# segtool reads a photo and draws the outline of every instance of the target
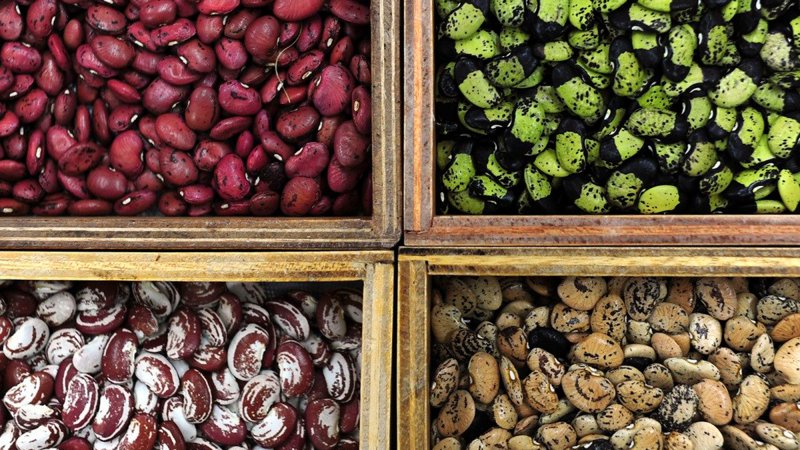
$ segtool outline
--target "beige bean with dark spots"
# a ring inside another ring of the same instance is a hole
[[[430,402],[433,407],[441,407],[447,400],[452,393],[457,389],[460,375],[460,370],[458,362],[454,359],[450,358],[442,362],[437,368],[432,377],[433,380],[430,392]]]
[[[698,410],[705,420],[715,425],[724,425],[730,422],[733,417],[733,402],[727,389],[722,382],[714,380],[704,380],[692,386],[699,400],[698,406]]]
[[[683,432],[691,441],[695,450],[718,450],[723,448],[724,444],[724,439],[722,434],[718,428],[713,424],[708,422],[700,421],[692,424]]]
[[[781,426],[765,422],[761,422],[755,425],[755,433],[764,441],[779,448],[781,450],[796,450],[800,449],[800,439],[796,434]]]
[[[600,299],[595,306],[591,313],[590,323],[592,331],[603,333],[620,342],[626,336],[627,330],[627,314],[624,302],[620,296],[610,294]]]
[[[467,430],[474,420],[476,411],[475,405],[472,396],[466,390],[456,390],[448,399],[448,400],[439,412],[435,422],[436,429],[441,436],[448,437],[461,435]]]
[[[686,330],[690,322],[689,316],[681,306],[671,303],[663,302],[656,305],[648,320],[653,330],[658,332],[669,333],[678,333]]]
[[[667,367],[659,363],[654,363],[647,366],[643,372],[645,379],[644,381],[651,386],[657,387],[663,390],[670,390],[674,385],[674,381],[671,373]]]
[[[552,328],[562,333],[582,332],[589,331],[590,327],[590,312],[574,309],[562,303],[554,305],[551,312],[550,321]]]
[[[756,340],[759,336],[767,332],[766,327],[762,324],[742,316],[738,316],[726,321],[724,329],[724,339],[726,344],[732,349],[736,351],[750,351]]]
[[[699,301],[705,306],[711,316],[719,320],[727,320],[735,315],[737,304],[737,294],[732,282],[728,279],[724,278],[701,278],[696,281],[695,286],[695,291]]]
[[[708,355],[714,352],[721,345],[723,337],[723,331],[722,326],[718,320],[709,315],[700,313],[694,313],[689,316],[689,334],[692,347],[702,354]]]
[[[748,424],[756,421],[762,415],[766,412],[769,405],[769,386],[759,375],[749,375],[744,379],[738,392],[733,398],[733,420],[739,424]]]
[[[574,309],[585,311],[590,311],[595,305],[607,292],[607,285],[605,280],[600,277],[565,277],[560,282],[557,289],[557,293],[562,302]]]
[[[633,422],[635,417],[633,413],[621,404],[612,404],[596,414],[597,425],[603,432],[612,433],[622,428],[627,426]]]
[[[766,333],[759,336],[751,350],[750,357],[750,365],[756,372],[763,373],[772,372],[775,355],[775,346],[770,336]]]
[[[800,313],[793,313],[781,319],[773,328],[770,332],[770,336],[775,342],[782,343],[797,337],[800,337]]]
[[[775,355],[773,364],[776,372],[785,378],[788,383],[793,384],[800,384],[800,338],[794,338],[782,344],[778,349]]]
[[[571,359],[575,362],[589,364],[604,368],[612,368],[619,367],[622,363],[624,359],[624,353],[618,342],[607,335],[600,333],[592,333],[587,337],[572,348],[571,353]]]
[[[557,422],[550,424],[544,425],[540,427],[536,434],[536,440],[542,443],[550,450],[566,450],[573,446],[577,443],[577,435],[571,425],[565,422]]]
[[[468,389],[470,393],[477,402],[484,404],[489,404],[496,397],[500,390],[501,383],[498,364],[495,357],[485,352],[480,352],[475,354],[470,358],[467,369],[470,381]]]
[[[523,381],[523,388],[527,404],[537,411],[545,414],[554,412],[558,405],[559,397],[554,387],[549,381],[546,375],[539,371],[532,371]]]
[[[667,285],[664,279],[652,278],[631,278],[626,281],[623,290],[623,298],[629,317],[634,320],[642,321],[647,320],[657,304],[663,301],[668,294]]]
[[[617,400],[629,410],[637,414],[643,414],[651,412],[660,406],[664,398],[664,393],[662,389],[651,386],[641,381],[634,380],[632,381],[626,381],[621,383],[616,386]]]

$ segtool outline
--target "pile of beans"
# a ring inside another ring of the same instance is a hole
[[[0,0],[0,212],[5,215],[133,215],[159,212],[166,216],[243,215],[267,216],[282,213],[290,216],[371,214],[371,177],[370,8],[366,0]]]
[[[358,448],[362,296],[351,289],[328,290],[317,296],[297,290],[277,298],[269,298],[266,285],[246,283],[92,282],[79,283],[48,281],[5,283],[0,292],[0,450],[83,450],[98,449],[141,450],[244,450],[254,448],[301,450],[309,448],[353,450]]]
[[[502,448],[512,450],[662,450],[800,450],[800,283],[796,279],[568,277],[562,278],[439,278],[431,310],[432,356],[430,398],[434,450]]]
[[[733,213],[769,213],[796,212],[800,198],[800,4],[795,0],[437,0],[437,54],[436,105],[439,212],[472,214]]]

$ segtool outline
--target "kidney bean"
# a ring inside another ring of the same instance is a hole
[[[273,14],[279,19],[290,22],[302,21],[319,12],[325,0],[309,0],[301,2],[290,0],[276,0],[273,5]]]
[[[227,144],[220,142],[207,140],[203,140],[198,145],[194,153],[194,161],[199,170],[208,172],[212,171],[219,161],[227,154],[231,153],[231,149]]]
[[[250,191],[250,183],[247,178],[244,163],[238,155],[232,154],[228,154],[223,157],[216,166],[214,170],[214,182],[215,188],[222,199],[229,201],[235,201],[242,200]]]
[[[150,35],[153,43],[158,46],[173,46],[191,39],[196,33],[196,29],[193,22],[185,18],[181,18],[172,23],[160,27],[153,30]]]
[[[78,142],[67,129],[59,125],[54,125],[47,130],[46,135],[46,146],[47,154],[52,158],[56,160],[60,159],[67,149],[78,143]]]
[[[54,59],[51,54],[46,53],[43,58],[42,66],[40,68],[36,73],[34,77],[37,85],[50,97],[55,97],[63,89],[65,82],[64,74],[60,71]]]
[[[300,34],[303,28],[303,22],[298,21],[296,22],[283,22],[280,35],[278,39],[278,46],[283,46],[290,45],[296,41]]]
[[[257,61],[266,62],[265,57],[271,54],[276,47],[280,36],[281,26],[276,18],[268,15],[264,15],[251,22],[247,28],[244,38],[244,46],[253,58]]]
[[[122,81],[130,85],[136,89],[141,91],[150,83],[150,79],[147,75],[140,72],[136,70],[126,70],[122,75]]]
[[[26,165],[29,175],[37,175],[44,165],[46,159],[45,138],[45,133],[38,129],[32,132],[27,142],[26,161]]]
[[[351,74],[342,66],[327,66],[321,73],[315,83],[316,85],[312,98],[315,107],[323,116],[329,116],[341,114],[349,105],[353,88],[354,88],[354,81]]]
[[[18,216],[27,215],[30,209],[28,205],[17,200],[9,198],[0,198],[0,215],[9,216]]]
[[[130,193],[121,198],[114,203],[114,212],[120,215],[128,216],[141,214],[154,206],[157,200],[157,195],[155,192],[147,190],[138,190]]]
[[[117,35],[122,33],[126,30],[127,20],[123,13],[109,6],[101,4],[95,4],[86,9],[86,23],[95,30],[108,34]]]
[[[230,202],[214,202],[212,205],[212,211],[219,216],[242,216],[251,214],[248,200],[242,200],[244,201]]]
[[[246,116],[255,115],[261,108],[261,100],[256,90],[237,81],[228,81],[221,84],[219,88],[219,104],[222,110],[230,114]]]
[[[370,22],[370,13],[369,6],[358,2],[354,0],[330,0],[329,7],[332,14],[344,21],[355,24],[362,25],[368,25]]]
[[[182,62],[191,70],[201,73],[212,73],[216,65],[216,57],[214,49],[205,44],[198,39],[192,39],[178,46],[177,53]]]
[[[306,21],[296,43],[297,49],[301,52],[306,52],[318,46],[320,42],[322,34],[323,20],[319,15],[314,15]]]
[[[160,153],[160,174],[166,182],[176,186],[185,186],[196,182],[198,178],[198,171],[191,157],[184,152],[167,148],[163,148]]]
[[[0,66],[0,93],[1,93],[12,87],[14,84],[15,77],[7,67]]]
[[[24,28],[24,22],[20,12],[19,4],[13,0],[5,0],[0,3],[0,30],[0,39],[7,41],[15,41],[21,36]]]
[[[20,121],[16,114],[11,111],[6,111],[0,118],[0,137],[4,137],[9,136],[16,132],[20,125]]]
[[[144,150],[144,144],[140,136],[136,131],[128,130],[116,136],[111,144],[109,151],[109,159],[111,166],[129,178],[132,178],[140,174],[144,168],[143,154]]]
[[[349,191],[355,188],[359,181],[364,171],[362,167],[357,167],[353,168],[344,166],[335,157],[332,158],[327,170],[327,183],[329,188],[334,192],[341,193]]]
[[[18,74],[14,76],[13,85],[4,92],[1,97],[4,99],[16,99],[28,93],[32,89],[35,84],[35,79],[30,74]]]
[[[47,159],[44,164],[44,165],[38,174],[38,181],[47,194],[52,194],[58,192],[61,188],[58,176],[58,170],[56,162],[51,159]]]
[[[290,47],[283,50],[278,53],[274,63],[276,65],[279,67],[286,67],[297,61],[300,55],[299,51],[294,47]]]
[[[133,61],[136,54],[134,47],[127,41],[108,35],[99,35],[91,40],[90,44],[92,49],[98,60],[113,69],[123,69],[129,66]]]
[[[289,158],[286,162],[285,168],[286,174],[290,179],[298,176],[312,178],[319,176],[329,164],[330,156],[328,149],[325,145],[317,142],[309,142],[303,146],[300,150]]]
[[[237,139],[235,147],[235,151],[242,159],[246,158],[253,149],[255,142],[255,138],[249,130],[245,130],[245,131],[241,133]]]
[[[187,18],[192,17],[197,15],[198,13],[196,2],[192,0],[175,0],[177,7],[177,11],[178,17]]]
[[[68,209],[68,214],[75,216],[103,216],[110,215],[113,210],[113,204],[105,200],[93,199],[84,199],[80,200],[76,200],[69,204]]]
[[[283,89],[284,83],[286,79],[286,71],[280,71],[270,76],[262,86],[259,92],[263,103],[271,103],[279,94]]]
[[[14,107],[14,112],[19,119],[21,123],[25,124],[34,122],[41,117],[44,113],[48,103],[47,93],[41,89],[36,88],[32,90],[15,102]]]
[[[45,192],[39,183],[34,179],[29,179],[19,181],[13,185],[12,195],[15,199],[25,203],[34,204],[40,201],[44,197]]]
[[[342,123],[346,120],[346,116],[330,116],[322,118],[316,136],[316,141],[321,142],[329,148],[333,148],[333,142],[336,130],[339,126]]]
[[[368,136],[371,131],[371,119],[372,115],[371,102],[371,96],[368,90],[363,86],[359,86],[354,89],[352,94],[351,113],[355,127],[360,134]]]
[[[188,207],[187,214],[190,217],[197,217],[208,216],[212,212],[213,208],[212,204],[208,204],[198,205],[193,205]]]
[[[68,196],[60,193],[55,194],[51,194],[44,197],[42,201],[41,201],[30,210],[34,215],[41,216],[59,216],[65,214],[70,204],[70,200]]]
[[[358,54],[353,57],[350,62],[350,71],[355,77],[357,81],[363,84],[371,84],[371,72],[367,56],[363,54]]]
[[[252,124],[252,117],[234,116],[220,120],[211,130],[209,134],[212,139],[221,140],[226,140],[250,127]]]
[[[357,190],[351,191],[339,194],[333,201],[332,208],[333,214],[339,216],[346,216],[356,214],[360,207],[360,197]]]
[[[248,56],[244,46],[241,41],[223,37],[215,44],[215,53],[218,61],[223,67],[233,71],[237,71],[242,68],[246,64]]]
[[[196,141],[196,135],[186,124],[181,116],[175,113],[159,115],[156,120],[156,131],[161,139],[167,144],[181,150],[192,150]]]
[[[27,15],[27,28],[31,33],[35,37],[42,40],[48,37],[52,32],[58,10],[56,0],[34,0],[28,8]]]
[[[135,122],[140,116],[142,112],[142,108],[138,105],[122,105],[114,108],[108,118],[108,129],[115,134],[120,133],[131,128]]]
[[[155,192],[159,192],[164,189],[164,181],[161,176],[150,170],[144,170],[134,181],[133,186],[138,190],[145,190]]]
[[[220,16],[211,16],[202,14],[197,17],[196,25],[198,38],[203,44],[210,45],[217,41],[222,35],[224,28],[224,19]]]
[[[79,199],[88,199],[89,195],[88,188],[86,184],[85,177],[81,176],[70,176],[61,171],[58,171],[57,176],[59,182],[66,191],[73,196]]]
[[[292,147],[282,140],[282,138],[276,133],[272,131],[264,132],[260,137],[262,146],[265,151],[280,161],[286,161],[293,153]]]
[[[263,192],[254,195],[249,201],[249,212],[256,216],[270,216],[276,213],[280,205],[280,195],[274,192]]]
[[[137,21],[128,26],[127,31],[127,37],[130,42],[139,47],[153,52],[158,51],[158,46],[154,43],[149,29],[141,21]]]
[[[172,0],[149,0],[142,6],[139,14],[139,18],[146,27],[150,28],[155,28],[173,22],[177,16],[177,4]]]
[[[128,182],[124,174],[116,171],[110,167],[101,165],[90,171],[87,177],[87,187],[90,193],[101,199],[113,201],[123,196],[127,190]]]
[[[177,86],[181,86],[190,85],[201,78],[201,74],[193,71],[186,66],[178,57],[172,56],[167,56],[159,61],[157,65],[158,74],[162,79],[171,84]]]
[[[306,81],[316,73],[321,67],[324,61],[325,56],[323,52],[319,50],[312,50],[305,54],[292,64],[287,71],[287,80],[290,85],[297,85]]]
[[[317,130],[320,119],[319,113],[313,108],[309,106],[302,106],[294,110],[285,112],[278,117],[276,124],[276,130],[286,141],[295,142],[301,140]]]
[[[51,34],[47,39],[47,46],[57,66],[61,71],[68,72],[71,67],[70,57],[67,49],[60,35],[56,34]]]
[[[132,68],[147,75],[155,75],[158,71],[158,64],[160,57],[156,53],[141,49],[137,49],[133,60],[131,64]]]
[[[355,48],[352,40],[349,36],[345,36],[338,41],[337,41],[333,48],[332,48],[329,60],[329,64],[333,65],[342,64],[348,64],[354,54]]]
[[[161,213],[166,216],[184,216],[188,210],[188,205],[177,192],[170,191],[164,193],[159,197],[158,208]]]
[[[246,30],[250,23],[259,16],[258,12],[254,10],[244,9],[228,16],[223,32],[225,36],[232,39],[241,40],[244,36]],[[208,2],[213,0],[204,0]]]
[[[296,216],[307,215],[310,211],[312,207],[321,197],[321,189],[319,183],[312,178],[302,177],[298,176],[289,180],[284,187],[281,196],[281,209],[284,214],[291,216]]]
[[[85,34],[81,20],[75,19],[71,19],[64,28],[63,37],[64,44],[66,48],[73,51],[84,42]]]
[[[189,94],[188,88],[184,86],[176,86],[171,84],[160,78],[156,78],[145,90],[143,94],[143,106],[154,114],[163,114],[169,111]]]
[[[108,89],[119,101],[130,104],[138,104],[142,98],[141,93],[133,86],[123,81],[112,79],[107,82]]]
[[[22,132],[20,132],[4,139],[2,143],[5,151],[5,157],[17,161],[23,161],[27,153],[27,136]]]
[[[329,16],[323,21],[321,38],[320,39],[319,48],[324,49],[329,49],[338,41],[342,28],[342,22],[335,17]]]
[[[61,157],[58,161],[60,170],[65,174],[75,176],[82,174],[88,171],[99,164],[105,153],[100,147],[92,143],[78,143],[69,148]]]
[[[0,49],[0,62],[6,67],[14,73],[32,73],[38,70],[42,62],[40,52],[29,45],[15,41],[13,42],[5,42]]]
[[[278,98],[279,104],[283,106],[290,105],[295,105],[303,102],[307,99],[308,87],[304,86],[290,86],[285,88]]]
[[[98,94],[98,90],[93,87],[88,85],[83,79],[79,78],[76,83],[76,93],[78,102],[84,104],[93,102],[97,98]]]

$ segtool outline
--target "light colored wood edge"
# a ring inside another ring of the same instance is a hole
[[[373,109],[372,126],[373,153],[373,202],[372,233],[378,238],[397,243],[402,235],[402,128],[403,118],[402,114],[401,57],[402,48],[398,44],[401,39],[401,8],[402,0],[371,0],[371,19],[372,66],[372,105]]]
[[[361,416],[360,440],[362,448],[387,449],[391,448],[392,376],[392,357],[394,310],[395,278],[394,263],[378,263],[367,265],[364,284],[365,313],[362,325],[362,355],[361,392],[360,396]]]
[[[399,449],[431,449],[429,430],[432,418],[429,405],[430,357],[429,306],[431,291],[430,276],[455,275],[512,275],[566,276],[570,275],[621,276],[800,276],[800,251],[791,249],[745,248],[521,248],[514,249],[496,248],[415,248],[401,247],[398,259],[398,292],[404,293],[398,304],[398,376],[397,429]]]
[[[245,253],[227,252],[207,253],[200,252],[182,253],[160,252],[12,252],[0,252],[0,279],[33,280],[114,280],[147,281],[161,280],[178,281],[340,281],[365,279],[369,264],[393,262],[393,253],[386,251],[330,252],[255,252]]]
[[[433,93],[435,80],[433,44],[435,40],[433,22],[433,0],[406,0],[405,5],[405,85],[404,107],[405,111],[404,144],[404,191],[404,230],[423,231],[430,228],[434,209],[434,165],[435,131]]]
[[[643,216],[639,215],[617,216],[435,216],[429,230],[419,232],[406,232],[405,244],[413,246],[479,246],[586,245],[720,245],[800,245],[800,215],[677,215]]]
[[[396,407],[398,448],[406,450],[426,449],[430,448],[430,410],[428,400],[430,340],[428,302],[430,291],[426,262],[419,260],[406,260],[398,262],[398,306],[397,333],[398,337],[397,350],[397,396]]]

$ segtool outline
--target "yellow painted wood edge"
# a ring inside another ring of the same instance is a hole
[[[66,252],[10,251],[0,253],[0,279],[31,280],[60,280],[191,281],[349,281],[365,279],[369,265],[380,263],[392,263],[394,256],[391,251],[297,252]]]

